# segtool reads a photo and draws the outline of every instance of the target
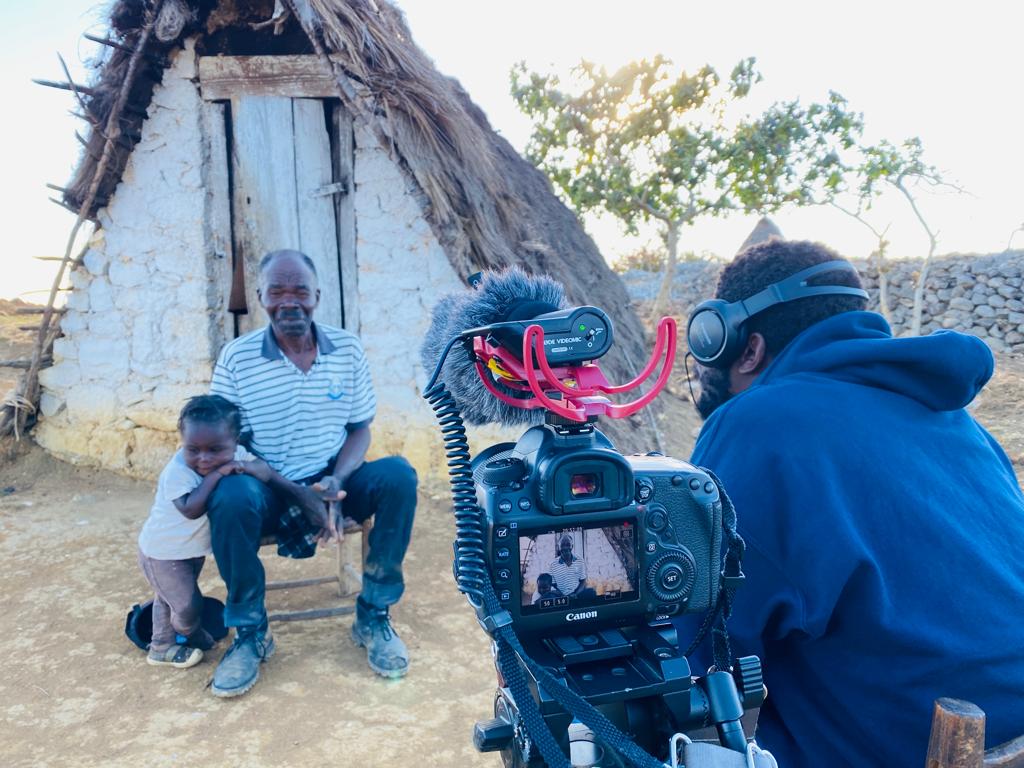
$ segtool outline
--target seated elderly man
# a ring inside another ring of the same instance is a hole
[[[235,628],[235,640],[215,671],[211,692],[220,698],[242,695],[256,683],[261,665],[275,649],[264,604],[265,574],[258,553],[261,536],[273,533],[277,537],[279,554],[299,558],[313,556],[318,539],[338,539],[343,515],[360,522],[375,517],[351,638],[367,650],[368,664],[378,675],[402,677],[408,670],[408,651],[390,624],[389,607],[399,601],[404,589],[402,563],[410,540],[416,501],[416,472],[400,456],[365,462],[376,403],[367,362],[357,337],[345,330],[312,322],[320,295],[314,263],[302,253],[287,250],[268,253],[260,263],[259,299],[270,319],[270,325],[235,339],[224,347],[214,369],[211,390],[242,407],[245,428],[251,431],[251,450],[266,460],[274,472],[261,479],[239,474],[223,478],[207,504],[214,557],[228,590],[224,624]]]

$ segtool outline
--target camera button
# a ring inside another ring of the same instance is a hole
[[[660,584],[665,589],[671,592],[678,588],[684,577],[684,572],[678,565],[672,564],[662,569],[659,575]]]
[[[496,573],[496,580],[500,582],[505,582],[509,581],[511,577],[511,573],[509,569],[499,569]]]
[[[502,603],[508,603],[511,599],[511,594],[510,590],[501,590],[498,595],[499,599]]]
[[[668,520],[664,511],[660,509],[653,509],[647,516],[647,527],[653,531],[657,532],[662,530],[668,525]]]
[[[646,546],[646,551],[649,553],[654,553],[657,549],[657,543],[654,541],[649,541]]]
[[[502,499],[498,504],[498,508],[500,512],[505,513],[511,512],[512,508],[512,502],[507,499]]]
[[[648,480],[637,480],[635,486],[635,498],[638,503],[646,503],[651,500],[654,494],[654,487]]]
[[[500,547],[502,548],[497,549],[495,555],[497,560],[501,561],[510,559],[511,553],[509,548],[505,547]]]
[[[505,541],[509,539],[509,535],[510,529],[505,526],[498,526],[494,530],[495,539],[499,541]]]
[[[529,498],[523,497],[518,500],[518,506],[520,510],[524,511],[528,511],[532,507],[532,503]]]

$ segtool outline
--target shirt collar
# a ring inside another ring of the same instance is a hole
[[[264,358],[268,360],[282,360],[284,356],[277,342],[273,332],[272,326],[268,325],[265,330],[262,344],[261,353]],[[335,351],[336,347],[327,336],[325,333],[319,331],[314,321],[311,327],[320,354],[325,355],[329,354]]]

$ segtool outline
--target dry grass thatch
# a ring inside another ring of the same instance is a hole
[[[546,273],[565,284],[570,301],[601,305],[615,318],[618,343],[604,366],[612,380],[629,379],[642,365],[644,332],[625,291],[575,217],[555,196],[547,179],[492,130],[486,118],[455,80],[441,75],[414,42],[400,10],[381,0],[285,0],[296,17],[278,25],[279,37],[264,23],[275,12],[271,0],[241,3],[236,0],[164,0],[175,14],[177,36],[160,35],[149,41],[146,51],[150,77],[142,77],[131,95],[132,112],[123,118],[124,139],[99,190],[98,198],[110,198],[120,178],[164,59],[189,35],[198,35],[197,49],[209,53],[285,52],[298,53],[329,52],[341,76],[338,92],[357,118],[370,123],[419,193],[423,211],[457,272],[465,277],[475,271],[518,264],[530,272]],[[87,108],[99,125],[105,120],[125,70],[128,53],[114,48],[98,64]],[[117,0],[111,11],[111,37],[131,49],[143,19],[143,0]],[[93,135],[64,197],[73,209],[80,205],[96,167],[96,146],[102,146],[102,136]],[[650,433],[637,440],[635,423],[630,435],[622,434],[623,447],[652,447]]]

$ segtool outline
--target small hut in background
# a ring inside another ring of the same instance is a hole
[[[53,351],[53,366],[41,371],[40,421],[33,432],[38,442],[56,455],[144,477],[156,473],[176,444],[176,416],[186,397],[206,391],[216,356],[225,342],[267,322],[255,297],[257,261],[269,249],[299,248],[318,264],[322,295],[317,319],[344,327],[361,336],[371,365],[379,403],[373,451],[404,453],[421,468],[437,467],[441,459],[431,411],[418,395],[425,379],[417,354],[433,305],[443,294],[463,289],[469,273],[516,264],[564,282],[571,301],[603,306],[616,320],[617,347],[604,363],[612,380],[632,378],[644,360],[643,332],[623,288],[575,217],[553,194],[547,179],[497,135],[457,82],[441,75],[413,42],[400,11],[382,0],[219,0],[118,0],[111,8],[109,36],[88,91],[78,94],[93,126],[106,126],[125,82],[131,83],[123,109],[113,115],[122,135],[109,146],[101,128],[93,128],[63,201],[97,220],[96,233],[71,274],[72,290]],[[639,419],[625,429],[609,427],[622,449],[653,448],[653,439]]]
[[[766,241],[773,238],[783,239],[782,232],[774,222],[766,216],[762,216],[737,251],[737,254],[741,253],[748,248],[752,246]]]

